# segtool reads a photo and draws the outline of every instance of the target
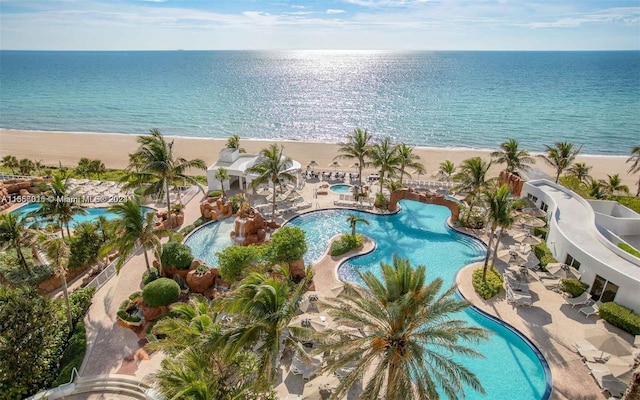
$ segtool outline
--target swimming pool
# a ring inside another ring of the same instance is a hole
[[[351,187],[351,185],[345,184],[336,184],[330,186],[330,190],[335,193],[341,194],[345,194],[350,193]]]
[[[380,276],[379,262],[383,261],[390,264],[394,253],[411,260],[413,265],[426,264],[428,280],[441,277],[447,287],[453,284],[458,270],[465,265],[482,259],[486,249],[481,242],[452,230],[446,226],[446,220],[451,212],[445,207],[402,200],[402,211],[392,215],[378,215],[352,210],[328,210],[309,212],[293,219],[288,223],[306,230],[308,251],[305,257],[305,263],[314,263],[325,252],[329,238],[337,234],[350,231],[346,216],[353,213],[368,220],[369,225],[359,225],[358,230],[376,241],[377,247],[373,252],[344,262],[338,269],[340,279],[358,281],[356,271],[371,271]],[[496,320],[487,317],[474,309],[470,308],[458,316],[471,324],[481,326],[493,332],[489,340],[473,347],[485,355],[485,359],[459,359],[477,375],[487,392],[486,397],[467,389],[467,399],[505,399],[536,400],[548,398],[547,382],[551,377],[535,350],[513,331]]]
[[[228,218],[221,221],[208,223],[200,227],[189,235],[186,239],[184,243],[191,248],[194,258],[202,260],[209,266],[213,267],[217,266],[218,262],[216,253],[233,244],[230,234],[234,227],[234,218]]]
[[[97,220],[100,216],[104,216],[108,220],[112,220],[118,218],[117,214],[111,212],[105,207],[86,207],[87,214],[83,215],[75,214],[70,224],[70,227],[74,227],[78,224],[84,222],[92,222]],[[29,213],[34,211],[40,208],[40,205],[36,203],[31,203],[10,212],[21,217],[25,217]],[[34,219],[38,225],[43,224],[54,223],[54,220],[49,221],[39,217]],[[147,207],[142,207],[145,213],[151,212],[155,212],[155,209]]]

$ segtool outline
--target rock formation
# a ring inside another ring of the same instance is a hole
[[[460,212],[459,204],[440,195],[428,194],[415,192],[410,189],[402,189],[391,193],[389,204],[389,211],[393,212],[397,210],[397,202],[403,199],[416,201],[427,204],[434,204],[444,206],[450,209],[451,213],[451,221],[454,222],[458,221]]]
[[[239,210],[234,221],[234,229],[230,234],[232,239],[236,244],[241,245],[261,244],[267,242],[267,233],[279,227],[279,225],[274,222],[267,222],[264,218],[258,211],[246,205]]]
[[[213,200],[207,200],[201,203],[200,206],[201,215],[205,218],[212,220],[219,220],[224,219],[231,216],[233,212],[232,204],[229,200],[225,203],[219,198],[210,198]]]

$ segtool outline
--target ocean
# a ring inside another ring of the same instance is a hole
[[[121,51],[103,52],[81,51],[0,51],[0,127],[13,129],[103,132],[142,134],[155,127],[167,135],[224,138],[236,133],[243,138],[339,142],[356,127],[366,128],[377,137],[389,136],[410,145],[493,149],[508,138],[515,138],[529,151],[543,151],[543,145],[565,140],[584,146],[583,154],[628,155],[632,147],[640,144],[640,51],[550,52],[410,52],[384,51]]]

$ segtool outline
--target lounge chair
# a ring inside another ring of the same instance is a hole
[[[577,305],[589,305],[592,300],[589,296],[589,293],[585,291],[579,296],[575,298],[567,298],[566,301],[568,304],[572,305],[572,308],[576,306]]]
[[[592,369],[594,368],[589,367],[589,363],[598,363],[601,365],[607,361],[610,357],[610,354],[604,352],[599,350],[595,350],[579,349],[578,352],[581,356],[589,368]]]
[[[559,289],[561,286],[562,281],[561,280],[556,278],[557,279],[541,279],[540,281],[546,289],[552,290],[553,289]]]
[[[598,301],[592,305],[587,307],[580,308],[579,312],[585,314],[586,318],[587,318],[592,315],[597,314],[598,314],[599,310],[599,305],[602,304]]]

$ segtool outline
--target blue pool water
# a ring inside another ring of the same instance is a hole
[[[209,223],[200,227],[196,230],[185,240],[185,244],[189,246],[192,250],[193,256],[197,259],[203,260],[208,265],[213,267],[218,265],[216,253],[233,244],[230,237],[230,233],[233,229],[234,225],[234,218],[228,218],[221,221]]]
[[[330,186],[330,190],[335,193],[344,194],[350,193],[351,185],[345,184],[338,184]]]
[[[78,214],[74,216],[70,225],[72,228],[78,224],[84,222],[89,222],[96,221],[100,216],[104,216],[108,220],[110,220],[118,218],[117,214],[111,212],[105,207],[86,207],[87,215],[81,215]],[[31,203],[11,212],[13,214],[23,217],[32,212],[40,208],[40,205],[36,203]],[[35,221],[39,224],[43,222],[46,224],[49,223],[53,223],[53,221],[45,221],[41,218],[36,218]],[[153,208],[143,207],[145,213],[155,211]]]
[[[349,231],[347,216],[353,213],[368,220],[369,225],[360,224],[357,229],[374,240],[378,245],[372,253],[349,260],[340,266],[338,272],[342,280],[358,281],[356,271],[371,271],[380,277],[380,261],[390,263],[394,253],[411,260],[412,265],[426,265],[429,280],[439,277],[443,279],[446,288],[454,283],[456,273],[464,265],[481,260],[486,250],[483,243],[449,229],[445,222],[450,214],[448,208],[408,201],[401,201],[402,210],[398,214],[384,216],[349,210],[329,210],[306,213],[288,222],[305,230],[309,249],[305,257],[305,262],[312,263],[318,260],[326,250],[329,237]],[[459,359],[477,375],[487,392],[486,397],[468,389],[466,399],[501,399],[540,400],[546,395],[546,374],[542,363],[532,348],[514,332],[499,323],[480,314],[472,308],[458,316],[471,324],[481,326],[493,332],[489,340],[473,346],[487,357],[483,359]]]

